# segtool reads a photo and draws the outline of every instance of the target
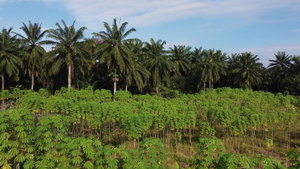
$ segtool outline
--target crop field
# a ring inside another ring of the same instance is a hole
[[[45,89],[41,89],[37,92],[15,88],[9,91],[4,89],[1,93],[2,107],[0,114],[0,166],[5,169],[12,168],[69,168],[173,168],[298,168],[300,159],[300,131],[299,114],[300,98],[296,96],[240,89],[222,88],[214,89],[193,94],[180,94],[170,98],[148,95],[136,95],[123,91],[117,91],[114,97],[109,90],[94,90],[90,88],[78,90],[63,88],[51,94]]]

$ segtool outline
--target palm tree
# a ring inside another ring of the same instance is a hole
[[[284,52],[277,52],[277,54],[275,54],[276,60],[268,60],[271,62],[268,67],[274,74],[275,76],[281,72],[282,72],[291,66],[291,56],[288,55]]]
[[[187,82],[188,82],[190,87],[187,88],[191,89],[194,88],[194,92],[195,91],[199,90],[201,81],[202,67],[201,67],[203,64],[203,54],[202,47],[198,47],[200,48],[194,48],[194,49],[191,54],[190,60],[191,64],[191,68],[190,73],[191,71],[191,76],[188,76],[188,78]]]
[[[235,54],[231,54],[231,57],[228,57],[227,60],[227,85],[233,87],[234,87],[234,78],[235,74],[233,72],[236,68],[237,64],[239,61],[239,56],[236,52]]]
[[[11,37],[10,34],[12,28],[11,28],[7,30],[3,28],[1,33],[0,36],[0,69],[2,85],[2,90],[6,89],[5,88],[4,83],[5,85],[5,74],[9,76],[10,78],[13,74],[15,81],[19,80],[19,70],[23,65],[21,58],[17,56],[19,48],[19,42],[17,42],[16,36]],[[4,99],[2,99],[2,103],[1,110],[5,110],[5,103]]]
[[[141,91],[145,84],[145,82],[150,76],[150,72],[144,67],[143,67],[142,63],[144,55],[142,50],[143,46],[144,43],[140,40],[139,39],[135,39],[135,40],[128,41],[125,43],[129,45],[128,46],[132,53],[134,53],[136,57],[134,59],[134,65],[127,65],[126,68],[124,75],[125,75],[125,91],[127,91],[127,87],[131,85],[133,81],[134,81],[139,90],[140,91]]]
[[[43,88],[49,88],[53,89],[53,75],[51,71],[51,68],[53,64],[55,57],[56,56],[49,54],[52,52],[48,50],[42,59],[41,64],[42,65],[43,65],[41,70],[39,71],[38,76],[38,80],[41,85],[42,83]]]
[[[86,52],[81,53],[83,54],[81,55],[75,55],[74,60],[74,74],[76,82],[77,89],[80,89],[80,86],[85,87],[91,85],[87,79],[87,76],[85,75],[89,75],[89,72],[95,64],[95,60],[93,57],[93,52],[95,45],[95,43],[90,39],[86,39],[83,41],[78,43],[78,47]]]
[[[192,66],[191,63],[190,59],[192,52],[190,51],[191,49],[191,47],[182,45],[174,45],[172,48],[171,46],[167,52],[170,60],[174,66],[174,69],[170,77],[170,82],[168,87],[172,89],[175,89],[181,91],[185,90],[186,82],[190,82],[189,81],[187,78],[190,73],[191,67]]]
[[[119,28],[115,17],[111,28],[107,22],[104,22],[104,26],[106,30],[107,31],[102,31],[98,33],[93,33],[96,37],[100,37],[100,42],[101,42],[97,50],[97,51],[100,55],[99,60],[99,62],[106,62],[108,69],[114,69],[114,73],[118,69],[119,73],[124,74],[126,77],[130,71],[135,71],[136,66],[133,65],[135,65],[134,61],[136,57],[136,55],[131,51],[127,42],[133,40],[131,39],[126,39],[128,35],[137,30],[133,28],[132,28],[127,31],[126,32],[126,27],[128,24],[128,22],[123,22]],[[115,85],[115,80],[114,83]],[[115,87],[114,90],[115,92]]]
[[[285,78],[286,78],[288,73],[287,72],[288,69],[291,65],[291,56],[288,55],[284,52],[277,52],[277,54],[275,54],[276,60],[268,60],[271,62],[268,67],[268,71],[270,72],[273,85],[273,90],[277,91],[283,90],[283,82]]]
[[[17,56],[19,48],[19,44],[17,41],[16,36],[10,36],[10,34],[12,30],[12,28],[11,28],[7,30],[3,28],[1,33],[0,36],[0,67],[2,86],[2,90],[4,90],[4,88],[5,74],[9,76],[10,78],[13,74],[15,80],[19,80],[19,76],[20,69],[23,65],[21,58]]]
[[[171,56],[171,61],[174,63],[175,67],[175,73],[179,73],[182,77],[183,74],[188,72],[191,68],[191,61],[190,63],[189,58],[191,55],[191,51],[190,53],[191,47],[188,46],[188,47],[180,45],[178,46],[174,45],[174,47],[173,48],[169,48]]]
[[[292,74],[296,74],[300,73],[300,56],[293,56],[291,59],[290,71]]]
[[[16,34],[22,38],[25,48],[23,49],[27,52],[23,57],[24,63],[26,64],[25,68],[25,72],[28,72],[29,76],[30,78],[31,76],[31,90],[33,90],[34,86],[34,76],[38,76],[39,72],[42,70],[43,66],[43,56],[44,58],[46,52],[44,48],[41,46],[44,42],[45,41],[41,41],[46,32],[41,30],[41,24],[36,23],[32,24],[29,20],[29,25],[27,26],[24,22],[23,25],[20,29],[25,33],[25,36],[22,35],[17,33]]]
[[[250,53],[246,52],[240,55],[236,56],[238,57],[238,61],[235,66],[235,69],[233,70],[234,76],[234,84],[238,84],[240,87],[247,88],[251,88],[252,85],[257,85],[261,82],[262,78],[262,64],[256,61],[260,60],[256,54],[255,56],[249,52]]]
[[[226,59],[225,54],[221,54],[223,53],[219,50],[215,51],[210,49],[211,50],[207,50],[203,51],[202,71],[201,78],[203,82],[203,88],[205,91],[206,83],[208,82],[210,90],[212,87],[213,89],[213,83],[217,82],[220,78],[221,75],[226,75],[226,71],[225,70],[227,66],[225,61]]]
[[[191,58],[190,59],[191,63],[192,63],[192,67],[193,69],[195,65],[193,65],[194,64],[200,60],[202,60],[203,54],[202,47],[197,48],[195,47],[191,54]]]
[[[159,93],[159,88],[164,78],[168,79],[169,77],[169,73],[174,67],[170,61],[171,60],[168,60],[164,50],[163,45],[167,42],[160,40],[159,39],[156,43],[151,37],[150,43],[146,42],[146,46],[144,48],[146,57],[144,61],[145,67],[149,70],[151,74],[151,78],[157,94]]]
[[[80,27],[77,31],[75,28],[75,20],[71,26],[67,26],[64,20],[62,20],[63,26],[63,27],[58,23],[56,23],[57,29],[50,29],[48,32],[50,33],[46,36],[55,40],[53,41],[46,41],[47,44],[51,44],[55,45],[54,49],[51,53],[56,56],[53,65],[52,69],[54,73],[57,73],[60,69],[60,67],[65,63],[68,69],[68,88],[71,88],[73,71],[75,66],[74,63],[76,57],[84,57],[87,53],[84,49],[79,46],[80,42],[83,38],[83,31],[87,28],[85,27]]]
[[[286,77],[283,81],[283,86],[285,91],[287,91],[291,94],[298,95],[300,94],[300,56],[293,56],[291,59],[291,64],[289,68],[285,71]]]

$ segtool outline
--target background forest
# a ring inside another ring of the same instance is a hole
[[[133,28],[127,29],[128,22],[118,24],[116,18],[111,25],[104,23],[105,30],[94,33],[92,39],[84,39],[84,31],[86,27],[75,28],[75,20],[72,25],[67,25],[64,21],[56,24],[57,29],[42,31],[41,24],[28,22],[21,27],[22,34],[15,33],[11,28],[7,29],[3,28],[1,33],[0,52],[0,67],[2,86],[2,90],[17,86],[37,91],[41,88],[46,88],[53,92],[63,87],[82,89],[92,85],[94,89],[109,89],[114,93],[116,89],[128,90],[132,93],[146,93],[167,94],[176,90],[181,93],[194,93],[207,88],[227,87],[236,88],[250,88],[254,90],[261,90],[275,93],[280,92],[287,92],[294,95],[300,95],[300,82],[300,56],[291,56],[284,52],[277,52],[267,66],[259,62],[259,57],[249,52],[228,55],[220,50],[196,48],[182,45],[175,46],[165,49],[165,41],[152,39],[148,42],[143,42],[136,38],[131,38],[136,30]],[[51,45],[51,50],[45,51],[45,45]]]

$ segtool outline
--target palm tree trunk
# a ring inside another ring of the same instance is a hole
[[[113,95],[115,95],[116,89],[116,80],[114,80],[114,86]]]
[[[52,91],[53,89],[53,78],[51,76],[50,80],[50,84]]]
[[[32,70],[31,75],[31,90],[33,90],[34,86],[34,74]]]
[[[2,71],[1,75],[2,85],[2,90],[4,90],[4,73]]]
[[[206,83],[204,81],[203,85],[203,89],[205,92],[206,87]]]
[[[77,90],[79,90],[79,86],[78,77],[78,72],[76,75],[76,78]]]
[[[127,82],[127,76],[125,76],[125,90],[127,93],[127,87],[128,89]]]
[[[4,74],[2,71],[1,75],[2,85],[2,92],[4,89]],[[4,98],[2,98],[2,102],[1,109],[3,112],[5,105]]]
[[[50,86],[50,76],[48,74],[47,79],[47,85],[46,85],[48,89]]]
[[[159,85],[157,85],[156,88],[156,94],[160,93],[159,92]]]
[[[127,87],[128,89],[127,82],[127,76],[125,76],[125,92],[127,92]]]
[[[68,87],[70,90],[71,86],[71,65],[69,65],[68,70]]]

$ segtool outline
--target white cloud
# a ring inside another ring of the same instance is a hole
[[[2,4],[9,3],[13,3],[17,1],[21,1],[19,0],[0,0],[0,6]]]
[[[10,0],[0,0],[0,3],[4,3]]]
[[[181,45],[186,46],[190,46],[191,44],[189,42],[185,41],[181,41],[179,42],[166,42],[166,45],[164,47],[165,49],[169,49],[170,47],[173,48],[175,44],[175,46]]]
[[[122,22],[127,21],[134,27],[142,27],[176,20],[191,17],[205,17],[226,16],[241,17],[249,19],[254,19],[258,16],[271,10],[278,9],[287,8],[291,10],[296,10],[300,8],[300,1],[298,0],[253,0],[200,0],[154,0],[100,0],[42,0],[47,3],[59,2],[82,24],[92,29],[96,29],[102,26],[104,21],[111,21],[115,18],[121,18]]]

